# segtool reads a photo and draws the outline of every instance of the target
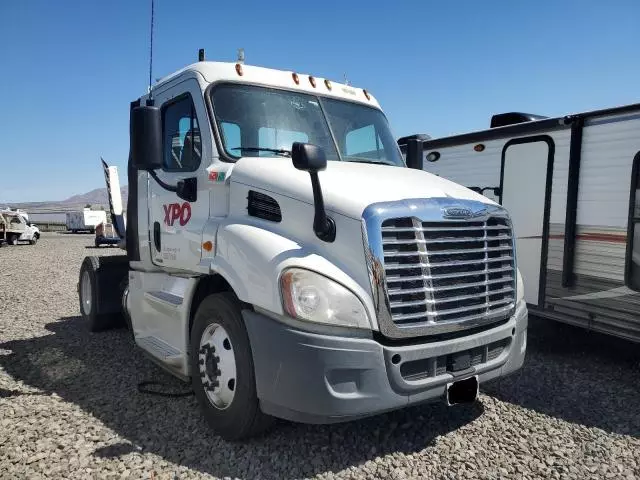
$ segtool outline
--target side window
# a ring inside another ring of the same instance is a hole
[[[635,290],[640,290],[640,152],[635,156],[632,171],[632,177],[630,194],[629,225],[627,243],[627,253],[626,257],[627,265],[627,286]]]
[[[378,159],[385,158],[385,153],[379,137],[376,133],[374,125],[368,125],[364,127],[349,131],[346,136],[345,152],[346,156],[350,156],[368,159]]]
[[[201,141],[198,123],[191,97],[187,95],[163,107],[163,134],[164,150],[163,169],[167,171],[194,171],[199,167],[201,159]]]

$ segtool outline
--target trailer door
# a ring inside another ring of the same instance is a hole
[[[541,305],[544,293],[544,261],[547,252],[548,222],[553,154],[553,140],[546,135],[511,140],[505,144],[502,155],[501,194],[501,203],[510,212],[516,238],[517,264],[524,280],[524,297],[527,303],[536,306]]]

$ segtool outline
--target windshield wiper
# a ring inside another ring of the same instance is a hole
[[[287,157],[291,157],[291,151],[283,149],[278,149],[262,147],[234,147],[229,150],[240,150],[252,152],[256,152],[265,151],[274,153],[283,156]]]
[[[356,158],[348,158],[344,160],[348,162],[359,163],[365,163],[369,164],[386,165],[394,166],[397,165],[391,162],[383,161],[378,161],[366,159]]]

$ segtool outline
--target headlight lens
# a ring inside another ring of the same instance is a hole
[[[281,289],[285,311],[293,318],[325,324],[340,326],[370,329],[370,325],[364,305],[360,301],[351,291],[339,284],[319,274],[307,270],[296,268],[291,268],[284,271],[281,277]]]

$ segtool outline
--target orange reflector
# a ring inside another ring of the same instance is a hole
[[[370,94],[366,91],[368,90],[364,89],[363,92],[365,96],[369,101],[370,99]]]
[[[332,85],[330,81],[326,79],[325,78],[324,82],[327,89],[330,90],[332,89]]]
[[[313,76],[309,76],[309,81],[312,87],[315,88],[316,86],[316,82],[314,77]]]
[[[212,250],[213,248],[213,244],[211,241],[207,241],[202,244],[203,249],[208,252]]]
[[[298,74],[294,72],[292,75],[293,80],[297,86],[300,82]]]
[[[243,75],[243,71],[242,66],[240,63],[238,63],[235,65],[235,69],[238,75],[241,76]]]
[[[478,144],[474,146],[474,151],[478,152],[482,152],[485,148],[485,145],[483,144]]]

